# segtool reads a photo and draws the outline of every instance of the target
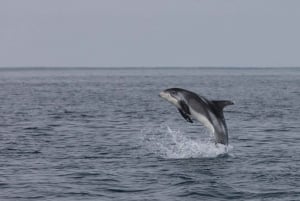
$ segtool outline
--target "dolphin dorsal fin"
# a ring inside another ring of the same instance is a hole
[[[211,102],[214,104],[219,111],[223,111],[224,107],[229,105],[233,105],[234,103],[232,101],[226,100],[212,100]]]

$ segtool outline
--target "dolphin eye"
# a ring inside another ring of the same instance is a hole
[[[171,91],[170,94],[172,95],[176,95],[176,91]]]

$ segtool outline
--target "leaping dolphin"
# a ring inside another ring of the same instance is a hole
[[[215,143],[219,143],[221,144],[228,145],[228,131],[223,112],[223,108],[228,105],[232,105],[235,104],[231,101],[225,100],[209,100],[202,96],[200,96],[193,92],[184,89],[178,88],[171,88],[163,91],[159,94],[162,98],[175,105],[178,109],[180,113],[187,122],[193,123],[192,118],[193,118],[199,121],[213,133],[215,137]]]

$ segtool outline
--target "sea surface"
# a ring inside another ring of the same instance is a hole
[[[116,68],[112,69],[74,68],[50,69],[27,68],[11,69],[0,69],[0,201],[43,200],[74,201],[78,200],[121,201],[189,201],[208,200],[295,201],[300,199],[300,68]],[[169,87],[180,87],[193,91],[210,99],[231,99],[236,105],[226,107],[224,112],[229,132],[229,144],[227,148],[215,145],[211,134],[199,123],[190,124],[183,119],[175,107],[159,97],[159,92]]]

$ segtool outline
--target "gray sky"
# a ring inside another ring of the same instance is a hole
[[[0,67],[19,66],[162,66],[300,66],[300,0],[164,0],[0,0]]]

